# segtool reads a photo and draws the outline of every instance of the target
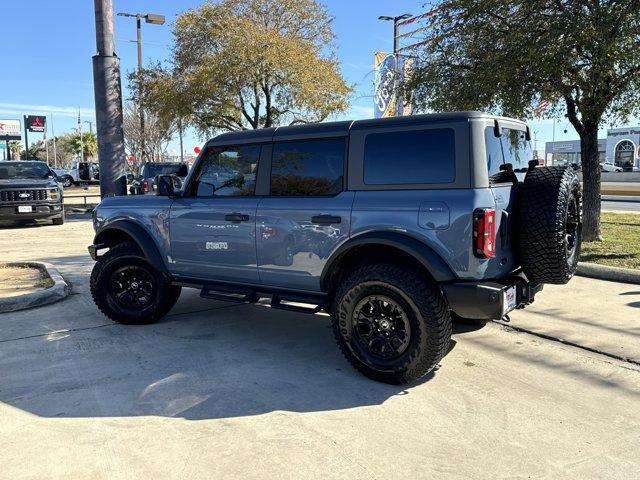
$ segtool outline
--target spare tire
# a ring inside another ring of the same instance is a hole
[[[530,280],[541,283],[566,284],[575,273],[579,259],[581,239],[581,183],[575,171],[569,167],[535,167],[527,173],[519,194],[518,245],[519,255],[523,271]]]

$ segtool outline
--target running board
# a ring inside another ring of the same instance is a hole
[[[273,294],[271,302],[271,308],[289,311],[299,313],[311,314],[315,314],[321,311],[323,307],[320,304],[315,307],[307,307],[298,305],[294,305],[287,303],[281,303],[284,301],[290,301],[302,303],[306,303],[309,299],[297,299],[281,298],[278,294]]]
[[[210,287],[204,286],[201,291],[200,297],[208,299],[230,302],[237,303],[255,303],[259,301],[260,297],[255,291],[248,289],[235,288],[231,289],[226,289],[221,286]]]

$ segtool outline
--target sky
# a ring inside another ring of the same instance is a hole
[[[76,128],[79,108],[83,121],[95,122],[93,90],[92,57],[95,52],[95,37],[93,0],[31,0],[27,2],[3,2],[0,8],[4,41],[2,51],[3,71],[0,77],[0,119],[21,119],[24,114],[47,115],[50,136],[52,124],[56,134],[66,133]],[[331,14],[335,17],[336,49],[344,77],[356,87],[350,110],[340,118],[356,119],[373,117],[373,55],[375,51],[390,51],[392,47],[392,23],[377,20],[379,15],[421,14],[424,10],[424,0],[324,0]],[[178,14],[203,2],[198,0],[114,0],[114,12],[164,13],[168,22],[163,26],[143,24],[143,55],[145,64],[168,59],[172,42],[171,25]],[[120,57],[123,76],[136,68],[135,18],[115,17],[116,54]],[[553,134],[553,120],[529,121],[540,149],[544,150],[544,141],[551,141]],[[555,122],[555,140],[578,139],[577,134],[564,118]],[[189,152],[206,140],[188,131],[184,151]],[[41,138],[40,134],[32,133],[29,138],[30,143]],[[168,147],[179,149],[176,137]],[[601,137],[606,136],[606,125],[600,132]],[[83,123],[83,130],[89,129],[88,123]]]

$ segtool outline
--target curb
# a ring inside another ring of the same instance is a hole
[[[586,277],[623,283],[640,284],[640,270],[607,266],[592,263],[582,262],[578,264],[576,275]]]
[[[40,269],[46,272],[50,278],[54,281],[54,285],[49,288],[26,294],[7,298],[0,299],[0,313],[11,312],[41,306],[61,300],[69,295],[71,289],[59,272],[53,265],[41,262],[8,262],[2,264],[4,265],[17,267],[22,266],[28,266]]]

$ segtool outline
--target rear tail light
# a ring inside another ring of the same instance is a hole
[[[142,188],[144,193],[148,193],[149,191],[149,182],[146,180],[145,179],[142,183]]]
[[[496,228],[495,226],[496,214],[494,209],[477,209],[474,213],[474,251],[476,255],[482,258],[495,257],[495,252]]]

